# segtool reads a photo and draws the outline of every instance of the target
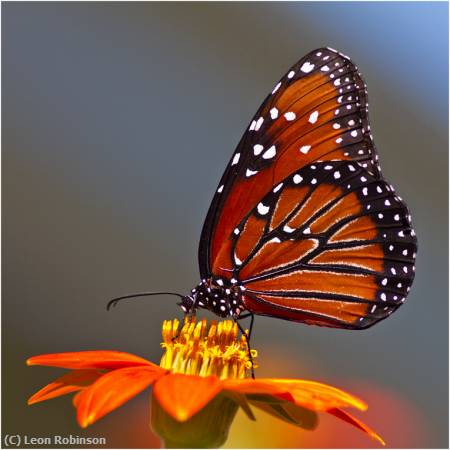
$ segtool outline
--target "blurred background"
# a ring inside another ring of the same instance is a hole
[[[260,352],[260,375],[312,379],[336,385],[364,398],[370,405],[367,413],[357,415],[382,435],[390,447],[448,447],[448,9],[447,3],[309,3],[2,3],[3,172],[2,418],[3,434],[107,436],[109,447],[159,447],[159,442],[149,429],[148,391],[88,429],[79,429],[68,397],[27,408],[25,399],[60,373],[57,369],[24,366],[26,358],[34,354],[94,349],[119,349],[159,361],[160,324],[164,319],[182,316],[172,297],[156,297],[125,303],[107,314],[105,307],[107,299],[127,292],[168,289],[185,293],[198,282],[197,247],[202,223],[220,177],[245,127],[276,80],[299,58],[313,49],[327,44],[351,56],[365,77],[369,89],[372,129],[384,172],[410,207],[419,240],[416,279],[408,301],[396,314],[369,330],[356,332],[317,328],[266,318],[257,318],[253,344]],[[228,447],[367,447],[373,444],[361,432],[331,417],[323,417],[316,432],[302,431],[259,413],[256,424],[239,414],[231,432]]]

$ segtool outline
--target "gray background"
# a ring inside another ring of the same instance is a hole
[[[443,3],[168,3],[2,3],[3,80],[3,279],[2,304],[3,432],[39,436],[76,434],[108,437],[108,446],[154,446],[159,444],[147,429],[147,393],[85,431],[78,429],[68,398],[27,408],[26,397],[61,373],[55,369],[25,367],[24,360],[33,354],[90,349],[120,349],[158,361],[161,320],[181,315],[173,298],[157,297],[123,305],[106,314],[106,299],[129,291],[169,289],[185,293],[198,282],[197,246],[203,219],[223,169],[248,122],[277,79],[300,57],[318,46],[329,45],[351,56],[362,72],[369,88],[372,128],[384,172],[410,206],[419,241],[416,279],[407,304],[389,319],[366,331],[354,332],[310,327],[267,318],[257,318],[254,345],[259,350],[262,375],[308,378],[336,384],[369,400],[369,413],[358,415],[380,431],[391,447],[448,447],[448,174],[448,41],[447,4]],[[240,417],[229,446],[296,446],[289,441],[275,440],[277,421],[264,430]],[[325,440],[327,421],[316,434],[297,432],[297,446],[365,446],[371,443],[351,429],[356,441]],[[253,439],[246,436],[241,430],[254,430]],[[347,432],[346,424],[335,429]]]

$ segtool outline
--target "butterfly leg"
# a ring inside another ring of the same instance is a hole
[[[250,340],[252,332],[254,321],[254,314],[250,312],[246,314],[244,314],[239,316],[237,320],[241,320],[246,318],[251,317],[251,318],[248,335],[248,340]]]
[[[252,313],[247,313],[249,314],[242,315],[238,317],[233,317],[233,319],[237,325],[240,331],[245,338],[247,343],[248,352],[248,356],[251,364],[251,375],[252,379],[255,379],[254,366],[253,357],[252,357],[250,341],[253,326],[254,320],[254,314]],[[249,332],[247,333],[242,327],[239,322],[239,320],[243,319],[248,317],[251,317],[250,327],[249,328]]]

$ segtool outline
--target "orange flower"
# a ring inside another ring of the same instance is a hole
[[[178,445],[184,442],[178,439],[183,424],[194,423],[200,416],[211,421],[213,416],[226,422],[221,432],[226,436],[237,409],[241,407],[250,419],[254,420],[251,406],[259,408],[281,419],[307,429],[313,429],[317,423],[316,411],[329,413],[359,428],[383,444],[383,440],[371,429],[343,409],[351,407],[364,411],[368,407],[363,401],[334,387],[311,381],[292,379],[255,379],[246,378],[250,363],[246,341],[242,336],[239,340],[237,325],[230,321],[213,323],[208,327],[205,319],[195,324],[195,319],[184,323],[182,330],[178,333],[179,321],[165,321],[163,325],[163,347],[165,351],[159,366],[138,356],[118,351],[86,351],[41,355],[27,359],[27,364],[60,367],[72,370],[32,395],[28,401],[29,405],[65,394],[76,392],[72,402],[77,410],[77,420],[81,427],[86,427],[120,406],[151,385],[153,389],[152,426],[168,442]],[[214,440],[214,446],[219,446],[226,441]],[[252,351],[253,361],[258,353]],[[229,417],[224,415],[224,411],[229,411]]]

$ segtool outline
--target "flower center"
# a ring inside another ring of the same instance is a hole
[[[208,327],[206,319],[196,322],[195,318],[190,319],[185,318],[182,328],[178,331],[180,323],[177,319],[164,321],[162,327],[163,347],[165,352],[161,359],[160,366],[175,373],[204,376],[215,375],[221,379],[230,378],[245,378],[252,364],[249,355],[248,345],[245,336],[238,337],[238,325],[229,319],[221,322],[211,321]],[[258,367],[254,363],[257,354],[256,350],[251,350],[254,368]]]

